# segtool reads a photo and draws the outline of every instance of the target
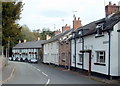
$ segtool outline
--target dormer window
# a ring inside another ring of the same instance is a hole
[[[82,34],[80,30],[78,34],[81,35]]]
[[[97,32],[95,36],[95,37],[99,37],[103,36],[103,24],[98,24],[96,27]]]

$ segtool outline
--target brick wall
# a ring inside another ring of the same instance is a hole
[[[59,60],[59,64],[63,66],[69,66],[70,64],[70,44],[69,40],[66,44],[65,40],[63,43],[62,41],[59,45],[59,47],[60,51],[59,49],[60,53],[59,51],[60,55]],[[65,60],[62,59],[65,58]]]
[[[106,16],[108,16],[113,13],[115,13],[119,11],[119,6],[115,4],[113,4],[110,2],[109,1],[109,5],[105,6]]]

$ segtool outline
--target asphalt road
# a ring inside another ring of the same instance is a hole
[[[81,76],[77,74],[75,74],[69,71],[60,70],[58,67],[51,66],[42,64],[33,64],[18,62],[14,62],[16,68],[13,76],[8,82],[4,83],[5,84],[101,84],[101,83],[90,79],[83,76]]]

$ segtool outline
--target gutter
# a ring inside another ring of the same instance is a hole
[[[82,53],[82,69],[84,69],[84,53]],[[84,38],[82,36],[82,50],[84,50]]]

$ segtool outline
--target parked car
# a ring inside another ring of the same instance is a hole
[[[30,63],[38,63],[38,60],[35,58],[31,58],[30,61]]]
[[[17,57],[16,56],[15,61],[18,61],[19,58]]]
[[[12,61],[12,57],[9,57],[9,61]]]
[[[19,62],[21,58],[18,58],[18,60]]]
[[[30,62],[31,58],[32,57],[28,57],[27,60],[27,62]]]
[[[14,57],[12,57],[12,59],[14,62],[16,58]]]

